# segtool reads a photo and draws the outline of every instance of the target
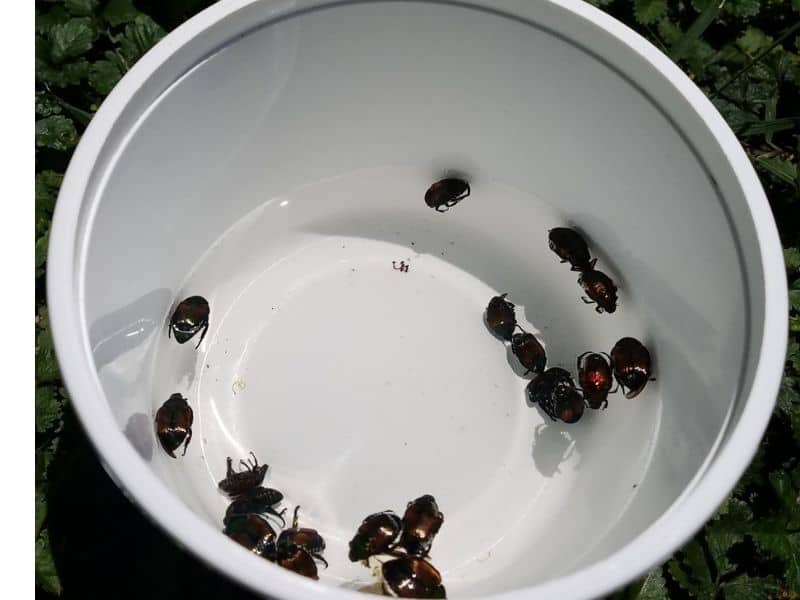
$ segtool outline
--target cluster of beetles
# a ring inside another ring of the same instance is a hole
[[[427,560],[432,543],[444,520],[434,497],[426,494],[408,503],[402,519],[390,509],[366,517],[349,543],[349,559],[353,562],[362,561],[367,567],[371,558],[379,556],[387,556],[393,558],[381,563],[382,585],[384,592],[395,597],[408,598],[446,598],[445,591],[439,571]]]
[[[585,352],[577,357],[578,386],[568,371],[560,367],[546,368],[547,359],[545,349],[534,335],[523,330],[516,320],[515,307],[504,294],[491,298],[485,312],[485,322],[494,334],[511,345],[511,350],[528,373],[532,372],[536,374],[526,388],[528,399],[532,404],[538,404],[551,419],[573,424],[583,416],[585,406],[595,409],[607,408],[609,394],[618,390],[611,390],[614,378],[628,399],[637,396],[651,379],[651,359],[648,349],[633,337],[624,337],[617,341],[610,353]],[[584,302],[595,304],[597,313],[614,313],[617,307],[617,287],[607,275],[594,269],[597,259],[592,259],[585,241],[577,231],[567,228],[555,228],[549,231],[549,247],[561,258],[561,262],[570,262],[572,270],[581,272],[578,282],[590,298],[583,297]]]
[[[514,305],[502,294],[491,299],[485,313],[486,324],[495,335],[511,345],[511,350],[527,371],[535,373],[526,390],[530,403],[539,405],[550,418],[570,423],[578,422],[587,406],[594,409],[606,408],[614,377],[627,398],[634,398],[651,379],[651,360],[647,348],[633,337],[624,337],[615,344],[610,353],[586,352],[577,357],[578,386],[568,371],[559,367],[548,368],[545,349],[534,334],[522,330],[516,319]],[[325,541],[317,530],[299,527],[299,506],[295,507],[291,527],[286,528],[285,509],[277,510],[285,496],[278,489],[262,486],[269,467],[251,454],[253,460],[240,460],[241,470],[234,470],[232,458],[228,457],[226,475],[217,486],[231,501],[224,515],[223,530],[226,535],[255,554],[303,576],[318,580],[317,563],[328,564],[323,556]],[[389,595],[402,598],[446,598],[441,575],[428,559],[431,546],[444,520],[434,497],[426,494],[408,503],[402,519],[390,509],[369,515],[363,521],[349,544],[349,560],[369,565],[371,559],[379,562],[383,591]],[[607,275],[596,269],[585,240],[576,230],[557,227],[549,231],[549,247],[575,271],[580,272],[578,282],[588,297],[583,302],[594,304],[598,313],[614,313],[617,307],[617,287]],[[176,392],[156,411],[155,422],[157,437],[165,452],[173,458],[182,445],[184,455],[192,437],[193,412],[186,398]],[[200,296],[192,296],[180,301],[169,320],[168,335],[182,345],[200,333],[197,349],[208,331],[210,311],[208,300]],[[459,178],[445,178],[431,185],[424,197],[427,206],[443,214],[470,195],[469,183]],[[281,522],[279,533],[270,522],[269,517]]]

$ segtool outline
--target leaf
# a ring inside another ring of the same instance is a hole
[[[145,15],[139,15],[130,23],[126,25],[123,33],[119,40],[119,52],[127,63],[128,69],[164,36],[166,32],[154,21],[149,17]]]
[[[636,600],[668,600],[669,597],[666,588],[666,584],[663,576],[661,566],[647,574],[645,578]]]
[[[66,23],[70,18],[69,14],[60,6],[55,6],[48,11],[43,13],[37,9],[35,19],[35,31],[39,34],[45,34],[49,32],[54,25]]]
[[[36,234],[37,238],[43,234],[49,227],[49,221],[52,215],[56,201],[56,197],[62,181],[63,175],[54,171],[43,171],[35,175],[35,204]]]
[[[712,598],[715,585],[702,548],[696,537],[688,543],[680,552],[681,559],[674,558],[668,562],[668,570],[678,584],[687,591],[700,598]]]
[[[64,0],[65,7],[71,14],[79,16],[92,16],[95,12],[99,4],[99,0]]]
[[[773,598],[780,591],[781,587],[776,578],[772,576],[762,577],[750,577],[749,575],[743,574],[723,584],[722,588],[725,600],[767,600]]]
[[[748,27],[745,31],[736,41],[736,45],[745,53],[752,56],[769,47],[773,41],[772,37],[765,34],[762,30],[755,27]]]
[[[44,386],[36,388],[35,397],[35,425],[37,433],[44,433],[51,429],[61,418],[62,410],[62,406],[55,388],[50,386]]]
[[[736,543],[741,542],[744,538],[743,532],[738,532],[719,524],[712,522],[706,529],[706,538],[710,554],[716,570],[716,579],[719,580],[719,578],[733,571],[736,566],[728,557],[727,553]]]
[[[62,108],[54,98],[49,94],[43,91],[37,91],[35,97],[36,98],[35,105],[35,112],[38,117],[47,117],[53,115],[62,113]]]
[[[37,486],[35,496],[35,535],[39,535],[47,515],[47,505],[45,493],[39,486]]]
[[[796,166],[790,161],[774,157],[762,157],[755,158],[756,165],[766,172],[782,181],[794,185],[795,177]]]
[[[116,26],[128,22],[132,21],[141,14],[135,7],[132,0],[110,0],[101,13],[102,18],[112,26]]]
[[[787,352],[787,362],[789,362],[794,370],[800,372],[800,344],[793,340],[789,342]],[[800,280],[793,285],[800,286]]]
[[[754,523],[752,537],[758,548],[765,553],[782,562],[784,566],[784,577],[789,586],[794,589],[800,589],[800,533],[788,533],[785,524],[785,519],[779,517],[763,518]]]
[[[81,58],[69,63],[65,63],[57,67],[52,67],[47,60],[40,57],[40,52],[38,44],[35,63],[36,82],[49,84],[54,87],[64,87],[72,85],[77,85],[88,76],[89,70],[89,64],[86,59]]]
[[[123,73],[116,61],[108,60],[99,60],[92,64],[89,74],[89,83],[97,92],[104,96],[108,94],[122,77]],[[106,52],[107,55],[116,56],[111,52]]]
[[[725,119],[729,126],[735,131],[743,127],[748,124],[753,122],[753,116],[730,101],[720,98],[714,98],[713,103]]]
[[[800,529],[800,496],[794,482],[800,477],[800,466],[792,474],[782,471],[777,471],[770,473],[769,478],[770,483],[783,508],[783,515],[787,518],[786,528],[790,530],[796,530]]]
[[[799,278],[793,282],[789,289],[789,299],[791,308],[797,311],[800,311],[800,278]]]
[[[37,585],[47,592],[58,595],[61,593],[62,587],[53,558],[48,535],[46,531],[41,531],[36,541],[35,552],[35,580]]]
[[[49,231],[46,231],[43,235],[38,238],[35,245],[35,269],[37,278],[44,273],[43,267],[46,261],[49,244]]]
[[[54,456],[54,449],[48,448],[37,448],[35,455],[36,465],[35,463],[36,486],[42,488],[47,485],[47,470]]]
[[[733,130],[741,137],[745,137],[764,134],[768,132],[773,132],[786,130],[794,128],[796,124],[800,123],[800,117],[786,117],[784,118],[774,119],[770,121],[751,121],[740,126]]]
[[[35,128],[35,134],[36,146],[50,148],[56,150],[65,151],[72,148],[77,144],[78,138],[77,131],[72,120],[62,115],[55,115],[36,121]]]
[[[800,269],[800,249],[794,247],[784,249],[784,258],[786,266],[787,271],[791,273],[796,272]]]
[[[717,17],[721,8],[725,4],[725,0],[714,0],[704,9],[687,30],[673,45],[671,49],[671,57],[674,61],[678,61],[686,55],[687,51],[693,42],[699,40],[705,31]]]
[[[761,9],[760,0],[729,0],[726,7],[726,11],[738,17],[749,17],[757,15]]]
[[[50,57],[53,62],[58,64],[69,58],[76,57],[90,50],[97,36],[97,32],[92,25],[91,19],[85,17],[71,19],[65,23],[54,25],[50,30],[50,38],[51,44]]]
[[[36,363],[35,370],[37,383],[41,384],[57,382],[60,378],[60,374],[53,344],[52,335],[48,326],[39,330],[37,337],[35,357]]]
[[[634,0],[634,14],[637,21],[643,24],[651,24],[656,22],[665,17],[667,10],[667,5],[666,0]]]

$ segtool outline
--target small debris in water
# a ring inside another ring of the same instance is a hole
[[[392,261],[392,265],[394,270],[397,270],[403,272],[408,272],[409,270],[409,266],[406,262],[401,260],[398,266],[398,261]]]

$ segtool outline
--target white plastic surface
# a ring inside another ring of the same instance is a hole
[[[697,91],[662,63],[674,83],[655,102],[645,91],[665,87],[663,76],[607,33],[614,23],[588,8],[567,3],[608,28],[604,31],[552,3],[507,3],[522,19],[458,3],[404,2],[341,3],[291,16],[291,3],[223,2],[171,36],[122,83],[103,111],[121,114],[114,127],[99,114],[78,150],[59,201],[51,250],[49,285],[57,347],[68,384],[89,433],[123,486],[189,547],[230,575],[277,597],[306,597],[369,584],[370,572],[346,560],[347,542],[364,516],[433,492],[446,518],[432,552],[450,596],[476,596],[517,590],[526,597],[587,597],[629,580],[671,551],[709,515],[748,463],[774,401],[785,344],[785,281],[778,276],[779,246],[763,195],[733,136],[698,98],[684,99]],[[589,411],[578,425],[553,424],[527,403],[515,359],[485,328],[480,315],[492,294],[508,292],[523,326],[539,333],[552,364],[574,370],[575,357],[586,350],[609,351],[616,339],[631,334],[651,347],[657,379],[634,401],[615,394],[605,412]],[[246,554],[217,532],[227,501],[216,489],[228,456],[243,457],[251,450],[271,467],[267,481],[303,507],[302,524],[318,528],[328,541],[326,587],[310,585]],[[570,224],[584,231],[600,268],[620,284],[620,309],[601,316],[582,303],[576,275],[547,248],[547,229]],[[187,396],[195,409],[194,439],[186,456],[173,461],[158,446],[151,423],[156,409],[175,390]],[[166,338],[166,322],[176,301],[197,293],[210,299],[212,326],[199,351]],[[450,169],[469,177],[473,194],[444,216],[423,205],[424,190]],[[91,350],[98,379],[86,376],[89,358],[66,350],[83,339]],[[231,12],[205,35],[192,37],[196,31]],[[257,25],[282,10],[288,17],[263,27]],[[77,271],[67,259],[78,248]],[[404,259],[408,273],[391,268]]]

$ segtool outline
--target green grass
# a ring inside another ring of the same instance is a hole
[[[690,598],[736,600],[800,598],[800,266],[800,168],[800,0],[592,0],[597,5],[639,32],[675,60],[710,98],[735,131],[760,176],[777,221],[785,253],[790,290],[790,345],[777,408],[755,459],[729,499],[697,536],[661,567],[654,569],[645,579],[615,594],[615,598],[648,600]],[[213,573],[163,535],[130,504],[105,474],[70,409],[68,394],[61,383],[48,324],[44,277],[50,221],[61,179],[78,139],[100,104],[119,79],[164,33],[212,2],[205,0],[36,0],[36,411],[36,597],[90,598],[192,598],[204,595],[246,599],[253,596]]]

